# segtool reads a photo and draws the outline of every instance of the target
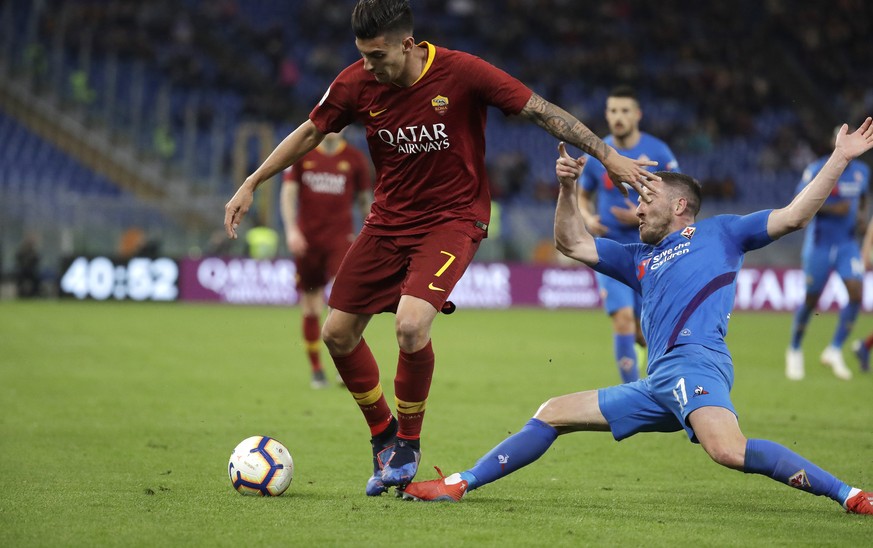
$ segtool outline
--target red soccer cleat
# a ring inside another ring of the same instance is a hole
[[[845,506],[848,513],[873,515],[873,492],[868,492],[860,491],[854,496],[847,499]]]
[[[435,467],[440,477],[439,479],[410,483],[406,486],[401,495],[404,500],[425,501],[443,501],[458,502],[464,497],[469,483],[461,478],[460,474],[456,473],[446,477],[437,466]]]

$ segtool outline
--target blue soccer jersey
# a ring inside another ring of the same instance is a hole
[[[869,167],[861,161],[854,160],[849,163],[831,194],[826,200],[825,205],[833,205],[845,201],[849,202],[849,212],[844,215],[836,215],[818,212],[807,227],[804,238],[804,252],[808,252],[813,248],[821,248],[828,249],[833,246],[854,241],[857,220],[862,197],[868,193],[869,187]],[[798,193],[809,184],[822,168],[829,157],[823,157],[808,165],[797,188]]]
[[[599,261],[593,269],[625,283],[643,296],[641,326],[649,347],[649,375],[653,373],[652,365],[672,347],[684,344],[697,344],[730,356],[724,339],[735,295],[736,275],[742,265],[745,252],[765,246],[772,241],[766,229],[770,209],[744,216],[722,215],[700,221],[669,235],[656,245],[642,244],[621,244],[605,237],[595,240]]]
[[[585,191],[597,194],[596,199],[596,209],[602,224],[610,230],[605,236],[620,243],[634,243],[640,241],[637,227],[623,224],[609,211],[612,206],[627,208],[626,199],[611,181],[603,164],[595,158],[589,156],[581,176],[580,184]],[[642,132],[638,144],[630,149],[616,148],[620,155],[631,158],[653,160],[659,163],[649,171],[679,171],[678,162],[667,144],[649,134]],[[633,205],[637,203],[638,194],[630,188],[628,198]],[[608,144],[615,147],[614,137],[610,135],[603,139]]]

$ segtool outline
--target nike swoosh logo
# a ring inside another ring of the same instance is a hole
[[[444,292],[446,290],[433,285],[433,283],[430,283],[428,287],[430,289],[436,291]]]
[[[381,114],[388,110],[386,109],[388,108],[373,112],[375,111],[370,110],[369,113],[370,117],[376,117]]]

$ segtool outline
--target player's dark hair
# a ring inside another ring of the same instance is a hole
[[[694,178],[688,175],[675,172],[663,171],[659,171],[654,173],[660,177],[663,183],[676,190],[682,197],[686,198],[687,207],[695,218],[699,212],[702,200],[701,184]]]
[[[629,98],[639,102],[638,96],[636,90],[632,86],[626,85],[620,85],[613,88],[609,93],[608,97],[615,98]]]
[[[351,19],[353,32],[358,39],[370,39],[387,34],[402,33],[409,37],[413,32],[414,24],[412,12],[407,0],[358,0],[353,10]]]

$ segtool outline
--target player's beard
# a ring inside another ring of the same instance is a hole
[[[659,219],[649,214],[645,219],[641,220],[639,231],[641,241],[646,244],[655,245],[665,238],[669,232],[669,219]]]

